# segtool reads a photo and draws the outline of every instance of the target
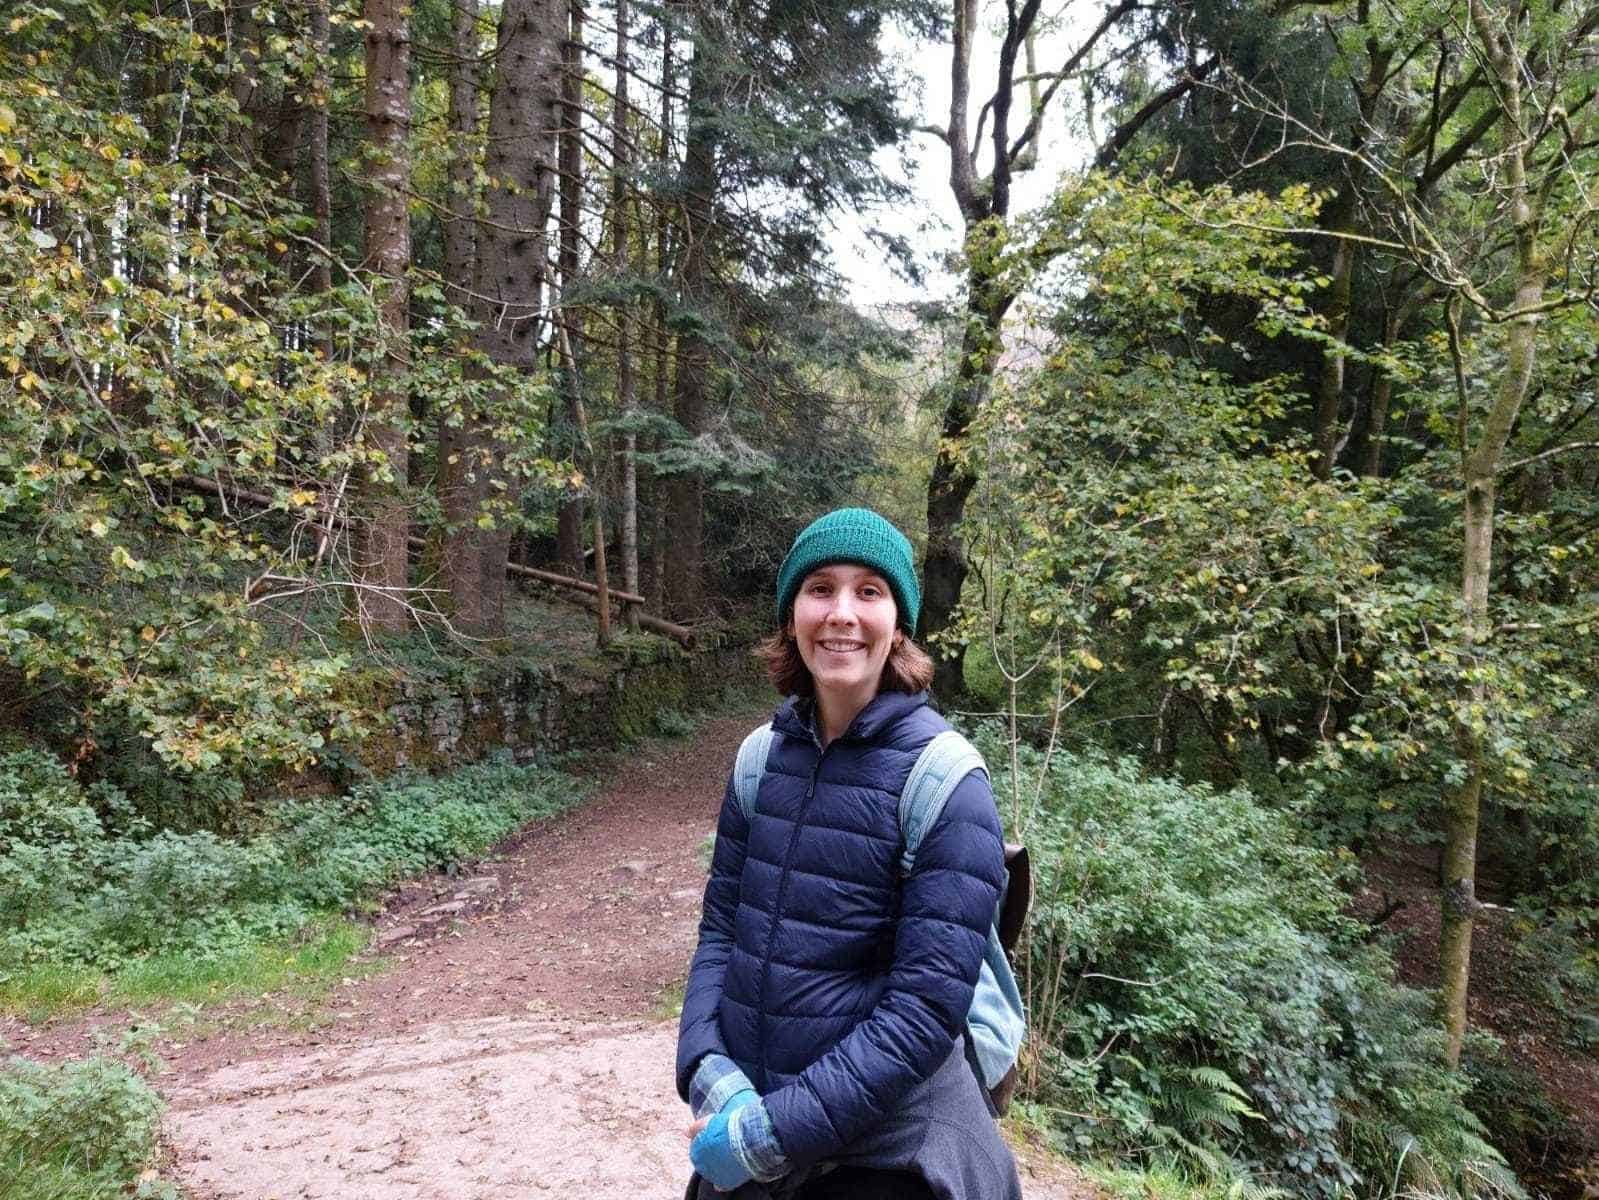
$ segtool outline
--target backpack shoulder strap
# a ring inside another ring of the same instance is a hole
[[[744,816],[749,820],[754,814],[760,780],[764,774],[773,736],[772,724],[767,722],[753,730],[744,739],[737,753],[735,761],[733,781],[735,793]]]
[[[909,873],[921,842],[941,812],[958,783],[975,769],[987,773],[985,763],[978,751],[960,734],[953,730],[945,730],[935,736],[921,752],[908,777],[900,798],[899,815],[904,847],[901,858],[901,869]]]

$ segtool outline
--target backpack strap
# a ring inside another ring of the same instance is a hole
[[[747,820],[753,817],[760,782],[765,769],[773,736],[772,724],[767,722],[753,730],[743,740],[736,756],[733,777],[734,790],[741,810]]]
[[[922,751],[908,776],[900,798],[899,817],[904,847],[901,858],[901,868],[906,874],[910,871],[921,842],[942,811],[954,789],[965,776],[975,770],[986,772],[986,764],[977,750],[960,734],[953,730],[945,730],[934,737]]]

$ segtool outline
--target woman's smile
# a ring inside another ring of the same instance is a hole
[[[898,611],[890,589],[880,573],[859,564],[839,563],[820,567],[806,576],[795,598],[790,628],[829,724],[841,730],[877,692],[886,660],[894,644]]]

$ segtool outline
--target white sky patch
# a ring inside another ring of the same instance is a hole
[[[959,276],[949,270],[961,247],[962,223],[949,183],[949,147],[929,133],[916,133],[905,152],[910,159],[911,200],[893,209],[879,209],[865,215],[839,214],[830,241],[832,262],[845,279],[848,299],[861,309],[927,300],[946,300],[958,294]],[[1050,195],[1062,173],[1083,169],[1093,152],[1089,140],[1070,127],[1079,94],[1070,82],[1058,90],[1042,125],[1037,168],[1013,177],[1011,211],[1016,216],[1036,207]],[[914,40],[897,28],[885,35],[885,49],[920,88],[920,103],[911,102],[914,125],[948,126],[951,85],[951,44]],[[1083,0],[1041,19],[1037,48],[1037,70],[1049,71],[1067,56],[1100,15]],[[973,49],[970,112],[973,122],[992,93],[1002,32],[990,22],[980,30]],[[874,225],[905,239],[915,248],[917,259],[927,273],[925,288],[917,288],[896,275],[885,253],[866,236],[865,229]],[[1016,86],[1010,123],[1013,138],[1024,127],[1029,115],[1027,86]],[[879,152],[879,166],[902,179],[899,148]],[[987,126],[978,165],[984,175],[992,162]],[[1018,60],[1017,75],[1025,74],[1025,64]]]

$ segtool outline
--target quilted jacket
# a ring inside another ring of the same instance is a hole
[[[975,773],[962,781],[922,843],[909,876],[901,878],[898,803],[902,787],[921,749],[947,725],[928,705],[926,696],[883,691],[825,751],[815,733],[813,702],[792,698],[776,712],[772,745],[752,819],[746,820],[729,784],[719,818],[714,856],[680,1024],[677,1066],[678,1093],[702,1112],[748,1081],[760,1094],[786,1170],[830,1158],[887,1120],[912,1088],[930,1078],[947,1059],[965,1018],[1004,876],[1001,830],[987,780]],[[726,1059],[734,1080],[699,1067]],[[716,1095],[704,1094],[707,1073]]]

